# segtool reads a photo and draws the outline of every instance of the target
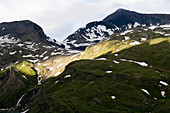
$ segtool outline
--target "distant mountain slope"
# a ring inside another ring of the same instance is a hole
[[[89,45],[93,44],[102,40],[103,39],[108,37],[114,33],[122,32],[123,31],[129,29],[135,28],[141,26],[150,26],[155,25],[170,24],[170,14],[143,14],[132,11],[130,11],[123,9],[118,9],[118,10],[101,21],[98,21],[89,23],[83,28],[78,29],[76,32],[67,37],[64,41],[65,42],[72,48],[83,49]]]
[[[87,47],[85,51],[79,54],[71,56],[66,54],[65,50],[53,51],[48,50],[48,46],[42,47],[46,50],[40,56],[35,54],[31,50],[29,55],[22,55],[28,60],[29,57],[33,59],[40,59],[38,62],[32,63],[26,61],[17,63],[7,68],[0,72],[0,112],[28,112],[32,113],[45,112],[76,112],[89,113],[118,112],[116,113],[129,112],[147,113],[151,112],[158,113],[163,112],[168,113],[170,104],[170,78],[169,80],[170,72],[169,68],[170,66],[170,36],[170,29],[168,24],[163,26],[141,27],[114,34],[105,40],[97,44]],[[18,49],[17,53],[11,52],[7,56],[11,56],[9,59],[19,54]],[[22,51],[25,52],[29,47],[26,42],[23,48],[28,48]],[[53,55],[60,53],[61,55],[50,58]],[[1,55],[1,58],[7,55]],[[38,50],[34,51],[38,54]],[[35,45],[32,42],[31,45]],[[48,56],[50,56],[48,60]]]
[[[51,77],[56,76],[60,74],[63,72],[66,65],[75,60],[86,59],[92,59],[97,57],[101,55],[110,51],[115,52],[117,52],[123,49],[131,47],[142,43],[148,40],[163,37],[161,38],[165,38],[165,39],[170,36],[170,25],[160,25],[162,26],[143,27],[134,28],[130,30],[127,30],[120,33],[115,33],[108,38],[105,39],[98,43],[87,47],[85,51],[73,56],[70,56],[63,54],[59,56],[54,57],[44,61],[40,61],[37,65],[36,63],[36,67],[39,71],[40,74],[41,72],[41,76],[47,77]]]
[[[96,51],[91,51],[91,53],[98,53],[101,55],[97,58],[88,60],[89,59],[72,62],[68,65],[63,73],[57,77],[52,78],[48,79],[40,86],[35,88],[28,91],[22,99],[20,103],[20,107],[15,110],[33,112],[37,113],[42,111],[45,112],[66,112],[97,113],[109,112],[116,113],[128,112],[147,113],[151,112],[158,113],[162,112],[167,113],[169,112],[170,100],[169,101],[170,95],[170,77],[169,79],[170,74],[169,70],[170,62],[168,59],[170,58],[169,54],[170,50],[170,38],[158,38],[156,39],[152,39],[135,46],[131,46],[130,48],[125,48],[117,52],[115,50],[116,44],[122,41],[116,41],[114,40],[107,42],[100,43],[91,47]],[[102,49],[97,49],[98,46],[102,46],[101,48],[111,49],[111,46],[113,50],[111,50],[106,53],[101,52]],[[128,41],[122,43],[122,46],[126,45],[130,42]],[[84,52],[86,52],[91,48],[89,48]],[[86,58],[91,54],[87,54]],[[121,48],[121,44],[118,48],[117,49]]]
[[[37,62],[40,60],[47,60],[48,58],[58,54],[64,54],[65,49],[64,51],[65,46],[61,43],[59,43],[55,40],[50,38],[51,37],[47,37],[42,28],[38,25],[28,20],[22,20],[24,21],[20,21],[8,22],[0,23],[0,70],[2,70],[8,66],[20,60],[26,59],[32,62]]]
[[[54,43],[53,43],[52,39],[51,39],[45,35],[45,34],[42,28],[38,25],[28,20],[22,20],[24,21],[20,21],[8,22],[0,23],[0,33],[1,41],[3,38],[5,42],[5,39],[11,39],[24,42],[26,41],[37,42],[41,43],[45,45],[49,45],[53,44],[54,45],[58,45]],[[58,46],[60,46],[59,44]]]

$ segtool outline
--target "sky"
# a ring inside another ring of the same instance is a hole
[[[67,36],[73,33],[79,28],[84,26],[88,23],[94,21],[99,21],[103,19],[107,16],[115,11],[119,8],[123,8],[126,9],[143,13],[163,13],[170,14],[170,10],[169,3],[170,5],[170,0],[0,0],[0,22],[6,22],[24,20],[30,20],[36,23],[43,28],[43,29],[47,36],[48,36],[55,39],[60,42],[64,40]]]

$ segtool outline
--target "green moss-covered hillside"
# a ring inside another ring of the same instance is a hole
[[[168,113],[170,109],[170,86],[169,88],[170,80],[170,72],[168,67],[170,63],[169,59],[170,47],[169,38],[158,38],[160,39],[155,39],[144,42],[139,45],[135,45],[124,49],[120,49],[120,51],[115,52],[115,48],[113,43],[113,50],[112,47],[101,43],[102,48],[109,49],[108,53],[103,53],[100,49],[95,51],[97,53],[102,53],[99,55],[95,55],[99,58],[88,60],[82,60],[73,62],[68,65],[65,70],[62,74],[54,78],[50,78],[45,81],[41,86],[36,87],[28,92],[26,94],[21,103],[20,109],[25,107],[25,105],[29,105],[26,110],[31,113],[33,112],[36,113],[43,111],[44,112],[52,112],[56,113],[60,112],[97,113],[102,113],[106,112],[113,113],[121,113],[125,112],[134,113],[147,113],[151,112],[156,113]],[[94,46],[89,49],[96,48],[96,46]],[[88,49],[84,51],[88,53]]]

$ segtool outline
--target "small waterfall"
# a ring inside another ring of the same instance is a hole
[[[16,107],[20,106],[20,103],[23,98],[25,94],[23,94],[17,102]]]
[[[0,111],[5,111],[9,110],[9,108],[1,108]]]
[[[3,111],[9,111],[14,109],[14,107],[10,107],[12,108],[0,108],[0,112]]]
[[[25,113],[29,111],[29,109],[24,110],[26,111],[24,111],[20,113]]]
[[[41,85],[42,79],[42,78],[39,74],[37,78],[38,82],[38,85]]]

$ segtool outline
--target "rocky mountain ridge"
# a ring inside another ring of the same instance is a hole
[[[0,23],[0,69],[2,70],[11,65],[19,61],[25,60],[29,60],[31,62],[37,62],[40,60],[46,60],[51,57],[55,55],[62,54],[71,54],[73,53],[66,50],[65,49],[65,45],[56,41],[56,40],[51,38],[47,36],[46,35],[43,30],[40,26],[28,20],[22,20],[24,21],[20,21],[8,22]]]
[[[123,9],[119,9],[112,14],[108,16],[104,19],[101,21],[92,22],[88,23],[85,27],[81,28],[80,28],[74,33],[67,37],[64,41],[66,43],[71,47],[69,48],[79,49],[83,50],[88,46],[95,43],[99,42],[104,39],[115,33],[119,33],[126,30],[138,27],[147,26],[147,27],[157,25],[170,24],[170,14],[143,14],[132,11],[127,10]]]
[[[27,42],[25,41],[30,42],[38,42],[44,44],[46,46],[55,45],[59,47],[62,47],[62,45],[58,44],[58,46],[56,41],[57,40],[51,39],[49,38],[51,37],[46,36],[42,28],[38,25],[28,20],[22,20],[22,21],[6,22],[0,24],[0,29],[1,27],[0,33],[1,41],[5,40],[9,39],[10,41],[10,39],[14,41],[16,40],[16,41]],[[56,43],[54,43],[55,41]],[[14,39],[15,37],[15,40]]]

